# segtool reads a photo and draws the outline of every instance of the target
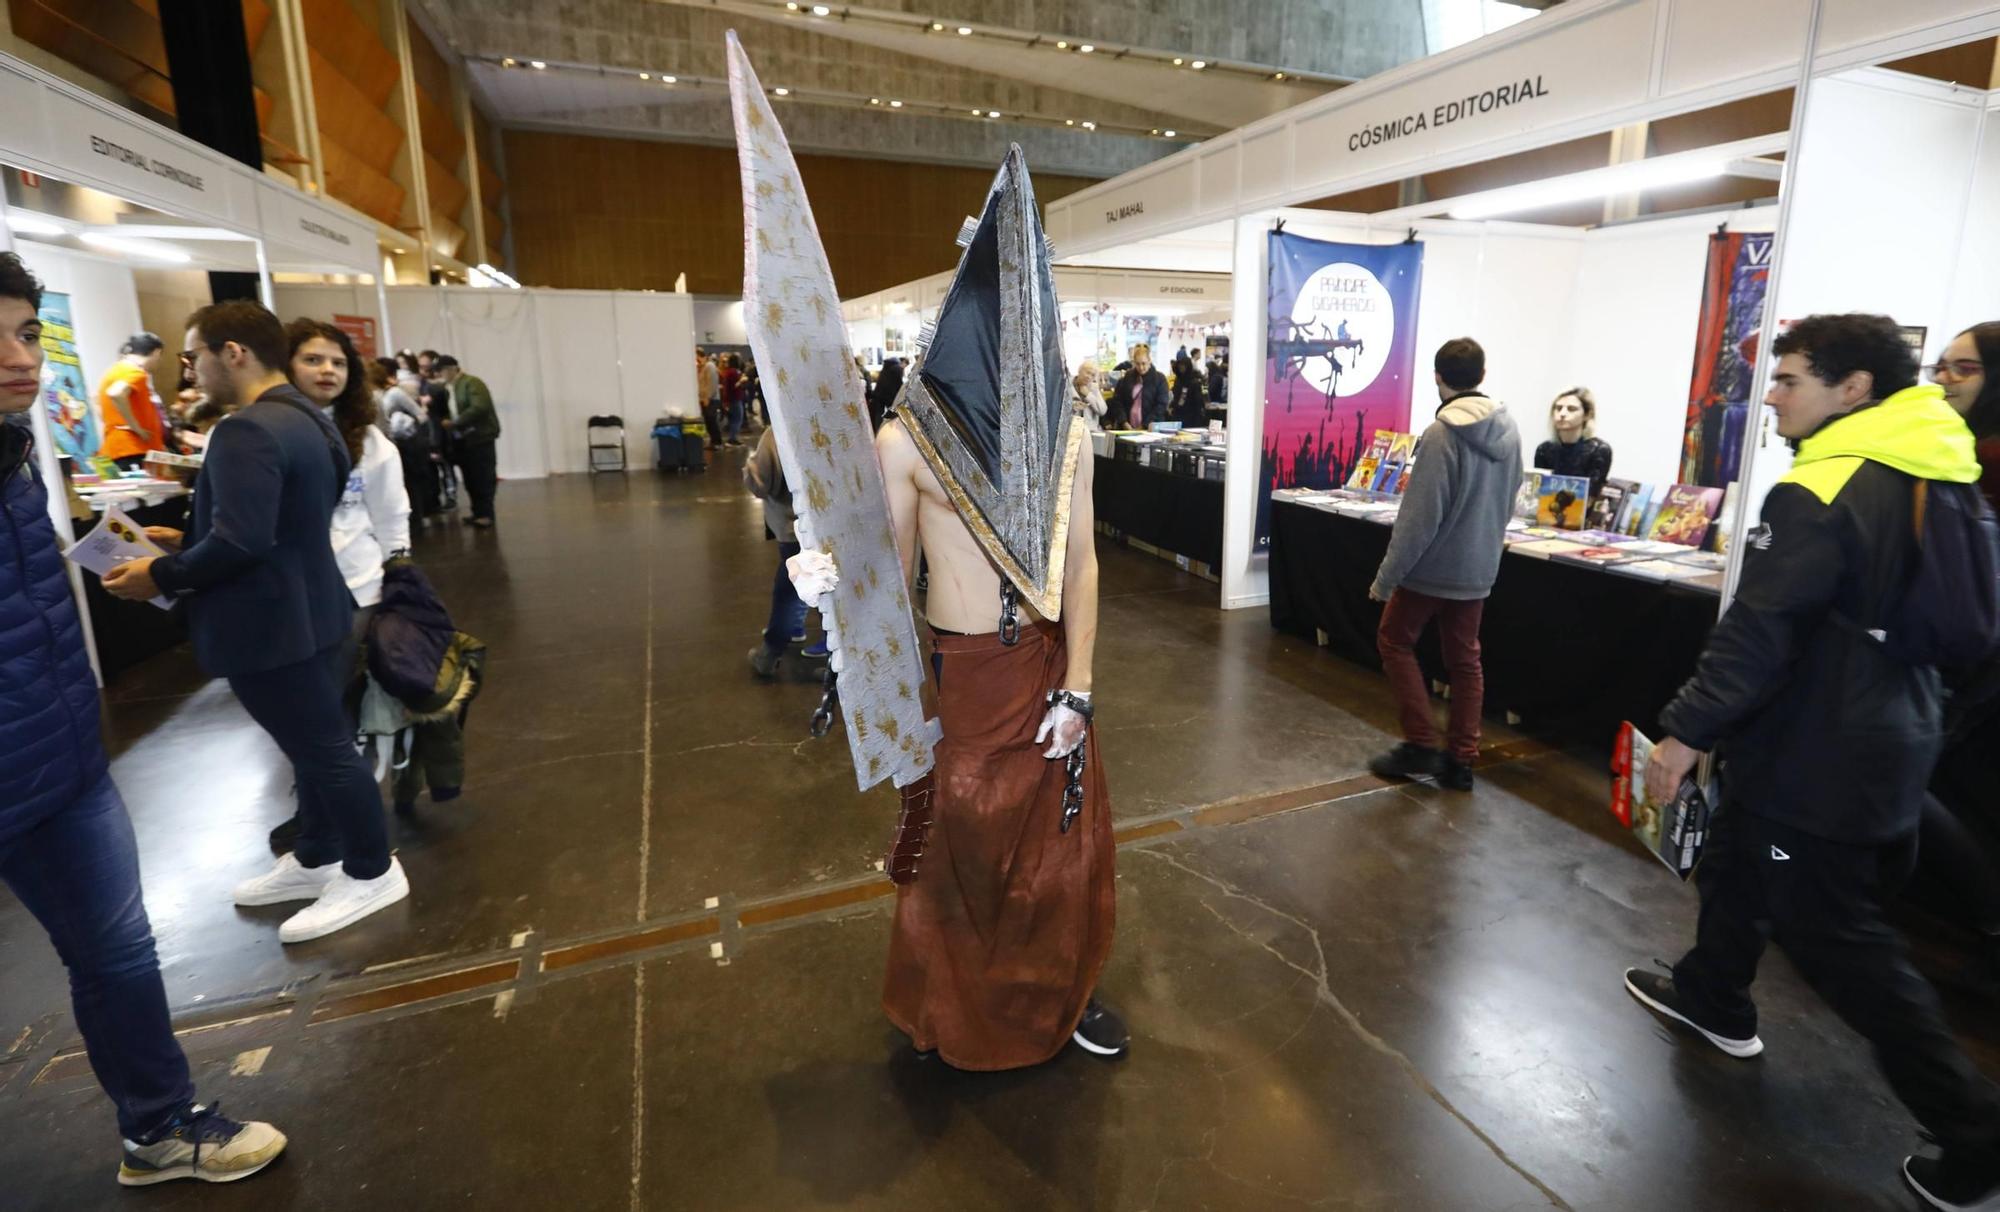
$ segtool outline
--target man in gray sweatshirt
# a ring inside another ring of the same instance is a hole
[[[1480,737],[1483,685],[1479,632],[1484,602],[1496,577],[1522,472],[1518,429],[1504,407],[1478,391],[1485,374],[1484,350],[1471,338],[1456,338],[1440,346],[1433,363],[1441,404],[1434,421],[1422,434],[1389,545],[1369,595],[1386,604],[1378,631],[1378,649],[1400,712],[1403,743],[1370,761],[1370,770],[1381,777],[1431,776],[1448,789],[1469,790]],[[1452,693],[1445,749],[1441,749],[1424,678],[1413,649],[1426,624],[1436,619]]]

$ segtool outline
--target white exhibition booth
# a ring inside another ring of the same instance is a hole
[[[1547,405],[1561,389],[1588,384],[1599,398],[1598,432],[1617,449],[1615,476],[1673,482],[1680,456],[1709,235],[1717,230],[1778,232],[1766,321],[1829,311],[1878,311],[1927,330],[1924,354],[1933,359],[1956,331],[2000,314],[2000,96],[1983,88],[1939,83],[1872,65],[2000,33],[2000,6],[1957,0],[1774,0],[1753,6],[1722,0],[1574,0],[1498,34],[1350,86],[1048,205],[1047,232],[1063,265],[1229,268],[1234,322],[1221,604],[1229,608],[1261,605],[1269,597],[1265,557],[1253,550],[1263,433],[1268,234],[1281,219],[1286,233],[1358,243],[1399,243],[1413,230],[1424,245],[1412,427],[1429,418],[1429,353],[1450,336],[1475,335],[1488,350],[1490,390],[1513,406],[1528,452],[1546,436]],[[1296,208],[1303,204],[1798,86],[1810,45],[1813,68],[1790,131],[1365,215]],[[1627,194],[1720,175],[1765,181],[1777,203],[1581,226],[1450,217],[1455,210],[1533,217],[1538,205]],[[1766,435],[1747,439],[1745,508],[1750,511],[1789,460],[1784,444]]]
[[[653,466],[649,433],[661,414],[699,416],[693,365],[695,313],[690,295],[652,292],[413,286],[374,287],[278,283],[274,306],[281,316],[347,314],[377,317],[396,349],[448,351],[492,389],[504,430],[498,447],[499,475],[506,480],[587,471],[586,420],[593,415],[617,415],[624,419],[628,466],[640,470]]]

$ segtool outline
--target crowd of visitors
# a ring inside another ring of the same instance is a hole
[[[1202,350],[1179,349],[1165,373],[1154,363],[1151,346],[1143,343],[1132,346],[1129,359],[1114,366],[1107,377],[1095,363],[1084,361],[1072,382],[1087,424],[1093,429],[1146,430],[1160,423],[1176,423],[1184,429],[1202,429],[1227,411],[1227,354],[1206,355]]]

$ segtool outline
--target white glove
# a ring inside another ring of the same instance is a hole
[[[808,549],[786,560],[787,572],[799,597],[809,603],[816,602],[837,588],[839,577],[833,558],[824,551]]]
[[[1051,742],[1043,757],[1049,759],[1066,758],[1084,739],[1088,722],[1086,717],[1065,703],[1059,702],[1050,706],[1035,737],[1035,743]],[[1091,692],[1071,692],[1078,698],[1088,702]]]

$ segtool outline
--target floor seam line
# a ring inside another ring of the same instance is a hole
[[[651,826],[654,770],[654,708],[656,639],[654,629],[654,575],[651,560],[647,564],[645,622],[646,640],[643,683],[645,698],[642,714],[642,762],[641,819],[635,924],[644,925],[649,894]],[[643,1212],[642,1193],[645,1108],[644,1087],[645,963],[634,961],[633,1075],[629,1212]]]

